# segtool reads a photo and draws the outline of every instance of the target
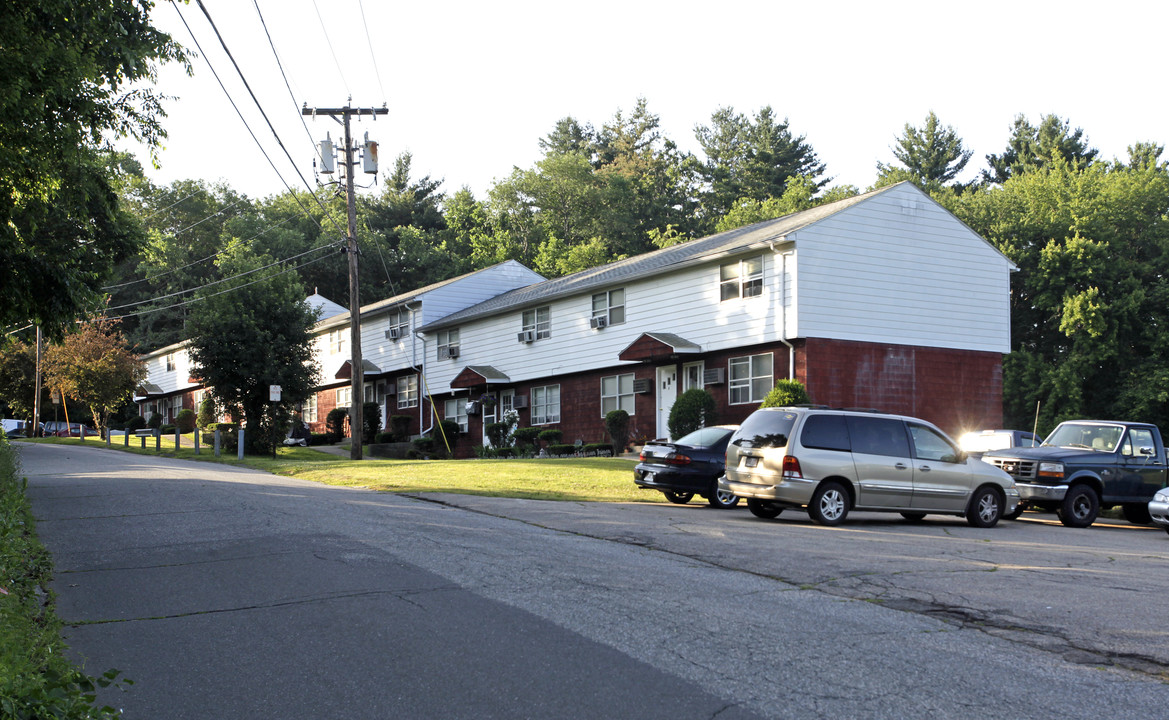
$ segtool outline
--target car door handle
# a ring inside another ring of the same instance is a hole
[[[926,465],[923,465],[918,468],[919,471],[927,472],[931,470],[930,466]]]
[[[908,466],[904,463],[899,462],[895,464],[895,468],[898,469],[902,470],[907,469]]]

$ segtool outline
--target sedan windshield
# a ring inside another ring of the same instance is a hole
[[[1043,442],[1043,446],[1054,446],[1084,449],[1110,453],[1115,451],[1124,433],[1124,427],[1115,425],[1066,423],[1056,428]]]

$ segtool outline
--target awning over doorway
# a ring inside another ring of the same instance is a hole
[[[451,388],[469,388],[482,385],[503,384],[508,384],[512,381],[507,375],[491,366],[467,366],[450,382]]]
[[[146,398],[165,395],[163,391],[158,385],[144,381],[136,390],[136,396],[140,398]]]
[[[660,361],[669,359],[679,355],[701,353],[701,347],[697,344],[689,341],[673,333],[655,332],[645,332],[618,354],[618,359],[624,361]]]
[[[336,379],[351,379],[352,375],[352,365],[350,360],[347,360],[342,363],[335,376]],[[362,365],[364,375],[376,375],[382,372],[378,367],[369,361],[363,358]]]

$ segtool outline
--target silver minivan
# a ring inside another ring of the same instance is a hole
[[[805,508],[812,519],[822,525],[840,524],[851,510],[900,512],[907,520],[920,521],[927,514],[963,515],[972,526],[989,528],[1014,510],[1020,498],[1012,477],[997,468],[968,456],[943,432],[930,423],[915,418],[872,412],[806,407],[764,408],[751,414],[731,438],[727,448],[725,477],[719,481],[719,488],[746,499],[749,510],[759,518],[775,518],[786,508]]]

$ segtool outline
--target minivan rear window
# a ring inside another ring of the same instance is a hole
[[[800,444],[806,448],[824,449],[842,451],[850,451],[849,435],[843,415],[827,414],[816,414],[808,417],[804,424],[800,437]]]
[[[776,411],[756,411],[750,415],[742,425],[732,441],[734,445],[744,447],[773,448],[786,447],[790,433],[797,418],[797,414],[792,412]]]

